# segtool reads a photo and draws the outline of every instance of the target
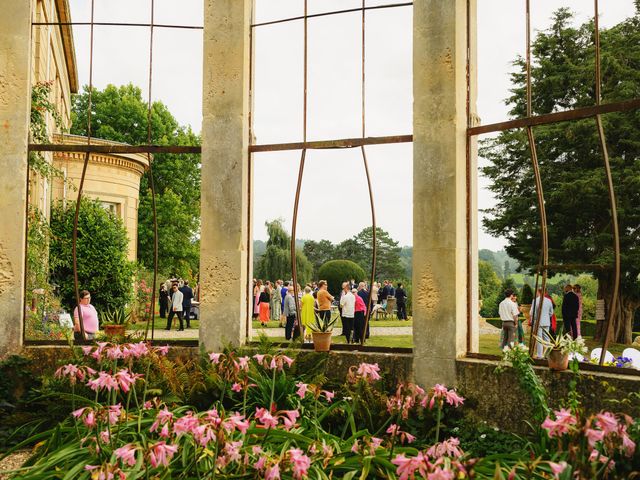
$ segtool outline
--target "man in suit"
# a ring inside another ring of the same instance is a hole
[[[189,282],[185,281],[183,286],[179,290],[183,295],[182,304],[183,312],[183,316],[186,320],[186,326],[188,330],[190,327],[190,318],[191,302],[194,297],[193,290],[189,286]]]
[[[402,283],[398,283],[394,293],[396,298],[397,316],[399,320],[408,320],[406,308],[406,300],[407,296],[404,290]]]
[[[569,284],[564,287],[564,293],[562,307],[562,314],[565,334],[570,332],[573,339],[577,339],[577,320],[579,308],[579,297],[574,293],[572,285]]]

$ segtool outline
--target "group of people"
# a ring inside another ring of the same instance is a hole
[[[519,319],[520,311],[517,301],[517,297],[513,290],[507,289],[504,293],[505,297],[499,306],[499,315],[502,322],[502,329],[501,348],[514,343],[517,339],[519,343],[524,343],[524,330]],[[530,307],[530,326],[534,326],[539,312],[541,317],[535,335],[544,340],[550,340],[550,334],[555,334],[559,332],[555,312],[555,302],[548,292],[543,292],[542,288],[538,288],[537,294]],[[569,333],[574,340],[580,336],[580,324],[583,312],[583,301],[581,285],[566,284],[564,288],[562,306],[563,328],[565,333]],[[540,342],[536,342],[536,358],[543,358],[544,347]]]
[[[189,285],[189,281],[173,278],[168,280],[160,286],[159,295],[160,317],[167,318],[167,322],[165,330],[171,330],[173,318],[177,315],[179,322],[179,332],[184,330],[184,322],[185,320],[187,329],[191,328],[190,322],[192,302],[195,297],[194,291]]]
[[[316,314],[320,321],[330,321],[331,317],[332,307],[336,306],[342,321],[342,333],[346,338],[347,343],[360,343],[365,335],[365,327],[369,306],[369,295],[371,295],[371,312],[375,311],[376,306],[382,306],[392,297],[396,299],[398,319],[407,320],[406,300],[407,294],[400,282],[395,289],[390,281],[385,280],[383,287],[376,281],[369,290],[365,282],[355,283],[354,279],[343,282],[339,300],[328,292],[328,283],[324,280],[307,284],[304,289],[298,284],[298,302],[296,302],[293,282],[278,280],[274,282],[269,281],[253,280],[253,318],[259,320],[262,326],[266,326],[269,320],[277,320],[285,329],[285,338],[290,341],[300,335],[300,326],[304,327],[304,341],[311,341],[311,326],[315,321]],[[298,303],[300,307],[299,319],[297,313]],[[367,327],[366,337],[370,332]]]

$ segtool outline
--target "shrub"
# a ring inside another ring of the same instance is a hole
[[[534,295],[533,294],[533,290],[529,284],[528,283],[524,283],[521,294],[520,303],[521,304],[528,305],[532,304]]]
[[[363,269],[356,263],[348,260],[332,260],[322,265],[318,272],[318,278],[327,281],[328,285],[328,289],[334,296],[340,293],[342,283],[353,278],[357,282],[363,281],[366,275]]]
[[[92,294],[92,303],[99,312],[111,309],[121,308],[131,300],[134,265],[127,259],[128,241],[125,228],[121,220],[105,210],[98,201],[84,199],[81,203],[78,225],[77,258],[79,288],[89,290]],[[50,265],[52,282],[60,286],[60,293],[63,304],[70,309],[74,308],[76,303],[73,276],[72,243],[73,221],[76,202],[68,202],[65,208],[60,202],[51,209],[51,224]]]

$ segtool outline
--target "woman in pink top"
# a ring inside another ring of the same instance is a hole
[[[95,339],[96,333],[98,332],[99,328],[98,318],[96,309],[90,303],[91,298],[90,293],[86,290],[82,290],[80,293],[80,304],[81,308],[83,325],[86,339],[91,340]],[[76,307],[73,312],[74,320],[74,331],[81,332],[78,314],[78,308]]]
[[[365,324],[366,306],[363,299],[358,293],[357,289],[353,289],[352,292],[354,294],[355,298],[354,324],[353,339],[353,343],[360,343],[363,338]]]

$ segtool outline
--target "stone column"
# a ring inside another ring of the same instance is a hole
[[[426,386],[436,383],[456,384],[455,358],[465,355],[467,344],[467,262],[468,248],[467,225],[466,96],[467,0],[415,0],[414,5],[413,81],[414,99],[414,156],[413,185],[414,207],[413,280],[414,361],[415,381]]]
[[[0,0],[0,95],[0,210],[2,217],[0,232],[0,357],[21,350],[23,341],[24,285],[27,183],[27,155],[30,109],[31,5],[29,1]]]
[[[248,134],[250,64],[249,60],[251,11],[253,0],[204,0],[204,67],[203,90],[201,230],[201,261],[200,266],[201,306],[200,341],[208,351],[218,351],[228,342],[237,345],[244,341],[248,299],[248,282],[247,273],[249,216]]]

